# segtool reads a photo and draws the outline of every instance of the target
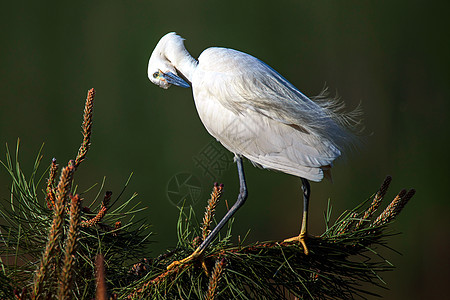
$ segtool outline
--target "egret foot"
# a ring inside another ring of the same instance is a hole
[[[196,259],[202,255],[203,251],[199,251],[197,248],[192,254],[185,258],[181,260],[172,262],[167,268],[167,270],[170,270],[177,266],[185,264],[190,262]]]
[[[293,242],[299,242],[302,246],[304,250],[304,254],[307,255],[309,254],[309,251],[305,241],[307,238],[308,237],[306,233],[300,233],[299,235],[291,238],[286,239],[282,242],[288,243]]]

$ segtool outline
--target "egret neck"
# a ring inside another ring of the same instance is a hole
[[[191,56],[186,49],[183,43],[184,39],[177,35],[173,35],[175,36],[169,39],[162,40],[158,43],[157,48],[160,46],[161,47],[160,52],[161,54],[165,55],[166,59],[170,61],[173,66],[188,80],[192,82],[193,75],[195,71],[198,64],[198,61]]]

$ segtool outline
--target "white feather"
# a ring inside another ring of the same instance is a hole
[[[346,127],[352,122],[351,117],[341,113],[341,103],[334,101],[313,101],[304,95],[282,76],[266,64],[252,56],[235,50],[223,48],[207,48],[200,56],[198,62],[190,56],[184,47],[182,38],[171,32],[163,37],[155,49],[149,62],[149,77],[155,84],[160,84],[150,76],[154,71],[163,67],[173,72],[170,68],[175,69],[191,82],[196,107],[201,120],[208,131],[229,150],[238,155],[242,155],[258,165],[315,181],[320,181],[323,177],[323,169],[331,167],[333,161],[341,155],[341,151],[352,138],[352,134]]]

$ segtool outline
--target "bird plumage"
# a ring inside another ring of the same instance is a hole
[[[340,103],[331,101],[313,101],[303,94],[281,75],[262,61],[248,54],[235,50],[224,48],[208,48],[202,52],[197,61],[189,55],[184,46],[183,39],[174,33],[169,33],[161,39],[150,58],[148,70],[150,81],[167,89],[169,85],[151,76],[155,72],[177,74],[183,77],[191,83],[196,107],[201,120],[209,133],[217,139],[222,145],[235,154],[243,156],[262,167],[280,171],[314,181],[320,181],[353,136],[346,126],[352,118],[340,112]]]

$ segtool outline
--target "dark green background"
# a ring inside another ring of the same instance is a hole
[[[337,92],[351,108],[361,102],[364,109],[366,130],[362,146],[335,164],[334,183],[313,184],[310,227],[313,234],[319,234],[324,229],[323,214],[328,198],[332,200],[335,214],[352,207],[375,192],[385,175],[390,174],[394,180],[388,195],[390,201],[401,188],[417,188],[417,193],[393,226],[404,234],[391,238],[391,245],[404,254],[389,253],[389,258],[399,268],[384,276],[391,290],[377,290],[387,299],[429,299],[441,296],[449,280],[450,234],[448,216],[448,129],[450,64],[448,7],[436,1],[280,1],[79,1],[64,5],[58,1],[2,3],[0,13],[0,141],[14,147],[17,137],[21,138],[21,163],[27,173],[41,144],[45,141],[44,166],[55,156],[62,164],[75,155],[81,139],[80,130],[81,117],[86,91],[93,86],[97,90],[91,152],[75,178],[82,190],[107,176],[106,188],[118,193],[130,173],[135,172],[127,194],[139,192],[137,200],[149,207],[146,214],[156,233],[151,255],[156,255],[176,243],[176,223],[178,211],[166,198],[167,184],[171,177],[182,171],[193,173],[200,179],[205,190],[201,199],[206,201],[211,183],[194,164],[193,159],[212,139],[203,127],[196,113],[190,89],[173,88],[165,91],[149,83],[146,75],[148,58],[160,37],[171,30],[185,37],[188,50],[195,58],[208,46],[224,46],[248,52],[270,64],[307,95],[317,95],[326,82],[332,93]],[[299,179],[288,175],[257,169],[246,163],[249,192],[248,202],[237,214],[234,234],[243,235],[250,229],[249,241],[285,238],[298,233],[301,208]],[[224,198],[233,203],[238,187],[235,167],[231,166],[220,179],[227,186]],[[3,170],[0,174],[0,197],[7,198],[10,180]],[[195,205],[201,215],[202,202]]]

